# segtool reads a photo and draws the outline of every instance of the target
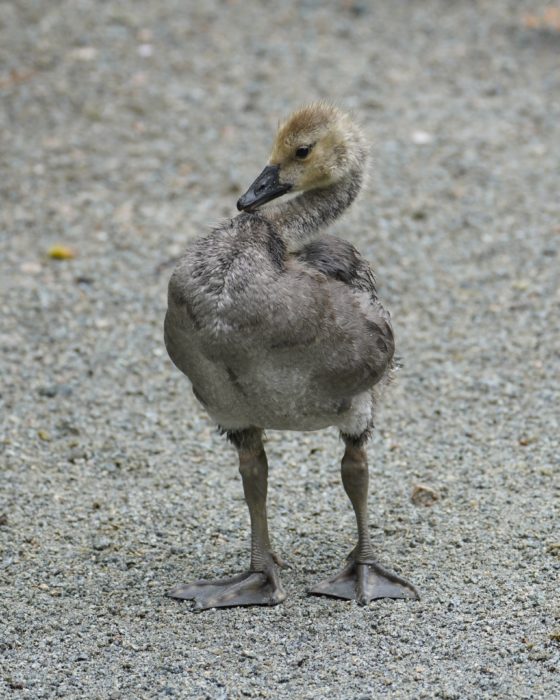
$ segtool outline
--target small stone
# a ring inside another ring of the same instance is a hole
[[[81,47],[74,48],[70,53],[71,57],[78,61],[89,62],[94,60],[97,56],[98,52],[96,48],[89,46],[85,46]]]
[[[68,457],[68,461],[72,463],[76,463],[78,461],[83,459],[87,459],[87,453],[83,449],[74,449],[69,452]]]
[[[95,538],[93,542],[93,549],[97,551],[101,551],[106,549],[111,546],[111,541],[108,537],[104,536],[100,536]]]
[[[140,44],[137,49],[139,56],[147,58],[147,57],[151,57],[153,54],[153,47],[151,44],[143,43],[145,44]]]
[[[170,554],[174,555],[178,555],[187,553],[188,550],[184,547],[178,546],[171,546],[169,552],[170,550]]]
[[[49,398],[53,398],[58,395],[64,396],[68,396],[72,394],[72,389],[69,385],[63,384],[52,384],[54,385],[43,386],[38,389],[38,395]]]
[[[349,10],[351,14],[357,17],[360,17],[368,13],[369,9],[366,3],[359,3],[357,2],[350,5]]]
[[[20,271],[25,274],[29,274],[33,275],[38,274],[42,271],[42,266],[37,262],[30,261],[20,264]]]
[[[545,661],[549,659],[551,655],[550,653],[543,650],[544,651],[535,651],[528,654],[528,656],[529,660],[534,661]]]
[[[426,145],[432,143],[434,139],[433,135],[425,131],[417,130],[412,133],[411,138],[412,142],[417,145]]]
[[[432,506],[440,497],[438,492],[426,485],[419,484],[414,487],[411,496],[411,500],[414,505],[428,507]]]
[[[60,434],[66,436],[74,436],[76,437],[80,435],[80,430],[67,419],[63,419],[57,423],[56,427]],[[72,393],[72,388],[62,385],[59,389],[59,391],[62,395],[67,396]]]
[[[110,320],[105,318],[95,318],[94,320],[94,324],[96,328],[100,329],[104,329],[110,326],[111,324]]]
[[[49,386],[45,387],[40,387],[38,390],[38,394],[41,396],[51,398],[55,397],[57,393],[57,387],[55,386]]]
[[[6,682],[9,688],[13,690],[23,690],[25,687],[24,683],[18,680],[14,680],[14,679],[8,677],[7,679],[6,677]]]
[[[143,28],[138,30],[137,37],[138,40],[143,43],[146,43],[150,42],[153,38],[153,32],[149,29],[147,28]]]

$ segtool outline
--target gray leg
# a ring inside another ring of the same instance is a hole
[[[285,593],[279,580],[278,567],[284,564],[271,550],[268,530],[266,506],[268,471],[268,464],[261,437],[262,431],[254,429],[227,434],[237,448],[239,457],[239,467],[242,478],[245,497],[249,509],[251,524],[251,562],[249,571],[233,578],[216,581],[197,581],[190,584],[181,584],[175,587],[167,594],[171,597],[182,599],[194,599],[198,610],[217,607],[256,605],[274,605],[285,600]]]
[[[356,516],[358,535],[358,542],[352,555],[358,561],[368,561],[374,558],[370,539],[368,515],[368,495],[369,473],[365,446],[355,447],[347,444],[341,463],[341,475],[344,488],[351,502]]]
[[[368,486],[369,479],[366,450],[359,440],[345,439],[346,447],[341,466],[341,475],[344,488],[351,502],[356,516],[358,535],[358,542],[348,557],[349,563],[338,575],[319,584],[309,591],[313,594],[325,595],[347,599],[355,599],[363,605],[376,598],[419,598],[418,593],[412,585],[392,572],[386,570],[379,564],[375,560],[370,539],[367,508]]]

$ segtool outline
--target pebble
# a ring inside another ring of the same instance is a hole
[[[101,536],[94,539],[92,545],[94,550],[99,551],[105,550],[111,546],[111,540],[107,537]]]

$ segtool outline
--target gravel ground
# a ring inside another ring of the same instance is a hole
[[[2,433],[0,697],[135,698],[560,698],[560,637],[558,504],[560,329],[558,277],[560,249],[560,12],[531,1],[299,2],[144,0],[118,2],[21,0],[0,3],[1,279],[3,301],[0,333]],[[218,435],[163,350],[162,325],[171,259],[220,217],[233,215],[236,198],[262,168],[277,120],[299,104],[323,96],[355,111],[374,144],[370,186],[335,231],[349,237],[375,265],[382,294],[393,314],[404,368],[386,400],[370,450],[372,535],[382,561],[412,580],[424,594],[421,601],[378,601],[364,609],[347,602],[305,596],[306,587],[337,570],[354,540],[354,520],[339,480],[340,443],[335,432],[269,434],[271,525],[276,548],[293,566],[282,576],[290,598],[278,608],[233,609],[193,614],[190,607],[162,595],[176,581],[238,572],[248,561],[248,521],[233,449]],[[73,247],[75,259],[50,260],[46,252],[55,244]]]

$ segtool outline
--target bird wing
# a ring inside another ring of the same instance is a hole
[[[368,264],[351,244],[334,236],[326,236],[308,244],[293,256],[295,264],[307,272],[309,277],[304,286],[300,281],[300,293],[312,296],[313,323],[303,323],[301,335],[297,335],[291,340],[305,339],[305,329],[310,336],[314,331],[313,348],[309,336],[306,340],[311,351],[316,353],[316,379],[330,395],[348,396],[365,390],[379,381],[390,367],[395,347],[389,314],[381,305],[378,298],[373,274]],[[293,279],[293,286],[297,289],[299,280]],[[295,274],[288,270],[288,279]]]
[[[307,266],[320,272],[328,278],[337,280],[357,290],[368,292],[374,302],[378,300],[373,271],[354,246],[347,241],[333,236],[325,236],[320,239],[312,241],[296,254],[297,259]]]
[[[394,350],[394,343],[389,316],[378,301],[373,275],[368,265],[350,243],[331,236],[312,242],[296,253],[275,262],[267,246],[235,243],[237,247],[235,254],[223,246],[229,245],[223,235],[214,239],[210,247],[202,243],[179,265],[170,282],[169,308],[166,324],[166,344],[173,361],[199,388],[204,386],[206,377],[221,368],[249,393],[262,394],[263,387],[275,392],[300,390],[318,404],[351,397],[368,389],[382,379],[390,366]]]

